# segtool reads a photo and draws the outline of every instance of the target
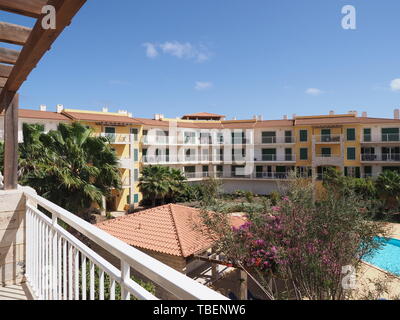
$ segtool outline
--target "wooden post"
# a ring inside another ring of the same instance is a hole
[[[242,270],[240,270],[240,295],[239,299],[242,300],[248,300],[248,276],[246,272]]]
[[[4,190],[13,190],[17,189],[18,183],[18,175],[17,177],[18,169],[18,107],[19,99],[18,95],[11,92],[6,93],[6,104],[5,108],[4,123]]]

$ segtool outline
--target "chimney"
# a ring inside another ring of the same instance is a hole
[[[293,120],[295,120],[297,116],[298,115],[294,114],[292,116]]]
[[[42,111],[47,111],[47,106],[45,105],[40,105],[39,110]]]
[[[348,112],[348,114],[353,115],[356,117],[357,117],[358,113],[357,111],[353,110],[352,110]]]
[[[334,116],[335,115],[335,111],[331,110],[329,113],[330,116]]]
[[[367,112],[363,112],[362,115],[363,118],[367,118],[368,116]]]
[[[108,109],[109,110],[107,107],[103,107],[102,110],[103,113],[108,113]]]
[[[133,118],[133,114],[132,113],[128,113],[128,117]]]
[[[288,116],[286,115],[284,115],[283,118],[283,120],[288,120]]]
[[[58,113],[62,113],[64,109],[64,106],[62,104],[58,104],[56,108],[57,112]]]
[[[400,120],[400,109],[395,109],[394,112],[394,119],[399,120]]]
[[[254,115],[253,118],[253,120],[258,120],[258,116],[256,115]]]
[[[155,114],[154,117],[155,120],[160,120],[160,114]]]
[[[127,110],[118,110],[118,114],[125,115],[129,114],[128,113]]]
[[[263,115],[259,115],[258,118],[259,121],[263,121]]]

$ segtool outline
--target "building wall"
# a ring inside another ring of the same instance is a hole
[[[0,285],[20,284],[24,281],[25,253],[25,205],[26,199],[21,190],[7,191],[0,191]]]

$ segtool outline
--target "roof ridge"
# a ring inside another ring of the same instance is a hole
[[[180,236],[180,231],[178,231],[178,228],[175,217],[175,213],[173,209],[173,205],[172,203],[168,205],[170,206],[171,217],[173,225],[177,238],[177,240],[180,250],[182,256],[185,257],[185,253],[184,252],[183,247]]]

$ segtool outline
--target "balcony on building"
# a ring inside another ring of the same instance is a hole
[[[344,160],[343,156],[339,154],[316,154],[313,160],[314,164],[314,166],[339,166],[343,164]]]
[[[95,136],[100,137],[106,137],[110,144],[129,144],[134,141],[133,136],[134,135],[128,134],[108,133],[104,132],[103,133],[95,134]]]
[[[373,143],[375,144],[379,143],[386,144],[399,144],[400,140],[400,134],[398,133],[389,133],[385,134],[375,135],[370,134],[366,134],[362,135],[361,143],[365,144],[369,144]]]
[[[361,154],[361,162],[368,163],[368,162],[372,163],[381,162],[385,163],[389,162],[398,163],[400,162],[400,153],[384,153],[380,154]]]
[[[220,294],[122,241],[40,196],[31,188],[19,187],[18,190],[0,191],[0,202],[6,205],[0,209],[1,214],[8,214],[12,222],[0,227],[4,227],[5,240],[10,243],[1,249],[7,260],[2,262],[1,284],[21,288],[21,299],[48,300],[157,300],[156,296],[131,279],[131,274],[142,275],[157,286],[169,292],[177,299],[221,300],[227,298]],[[27,254],[9,254],[8,251],[12,252],[17,249]],[[99,247],[101,250],[94,251],[92,247]],[[116,258],[111,261],[106,259],[111,256]]]
[[[325,134],[321,135],[314,135],[313,139],[316,144],[339,144],[343,142],[343,135],[335,134]]]

